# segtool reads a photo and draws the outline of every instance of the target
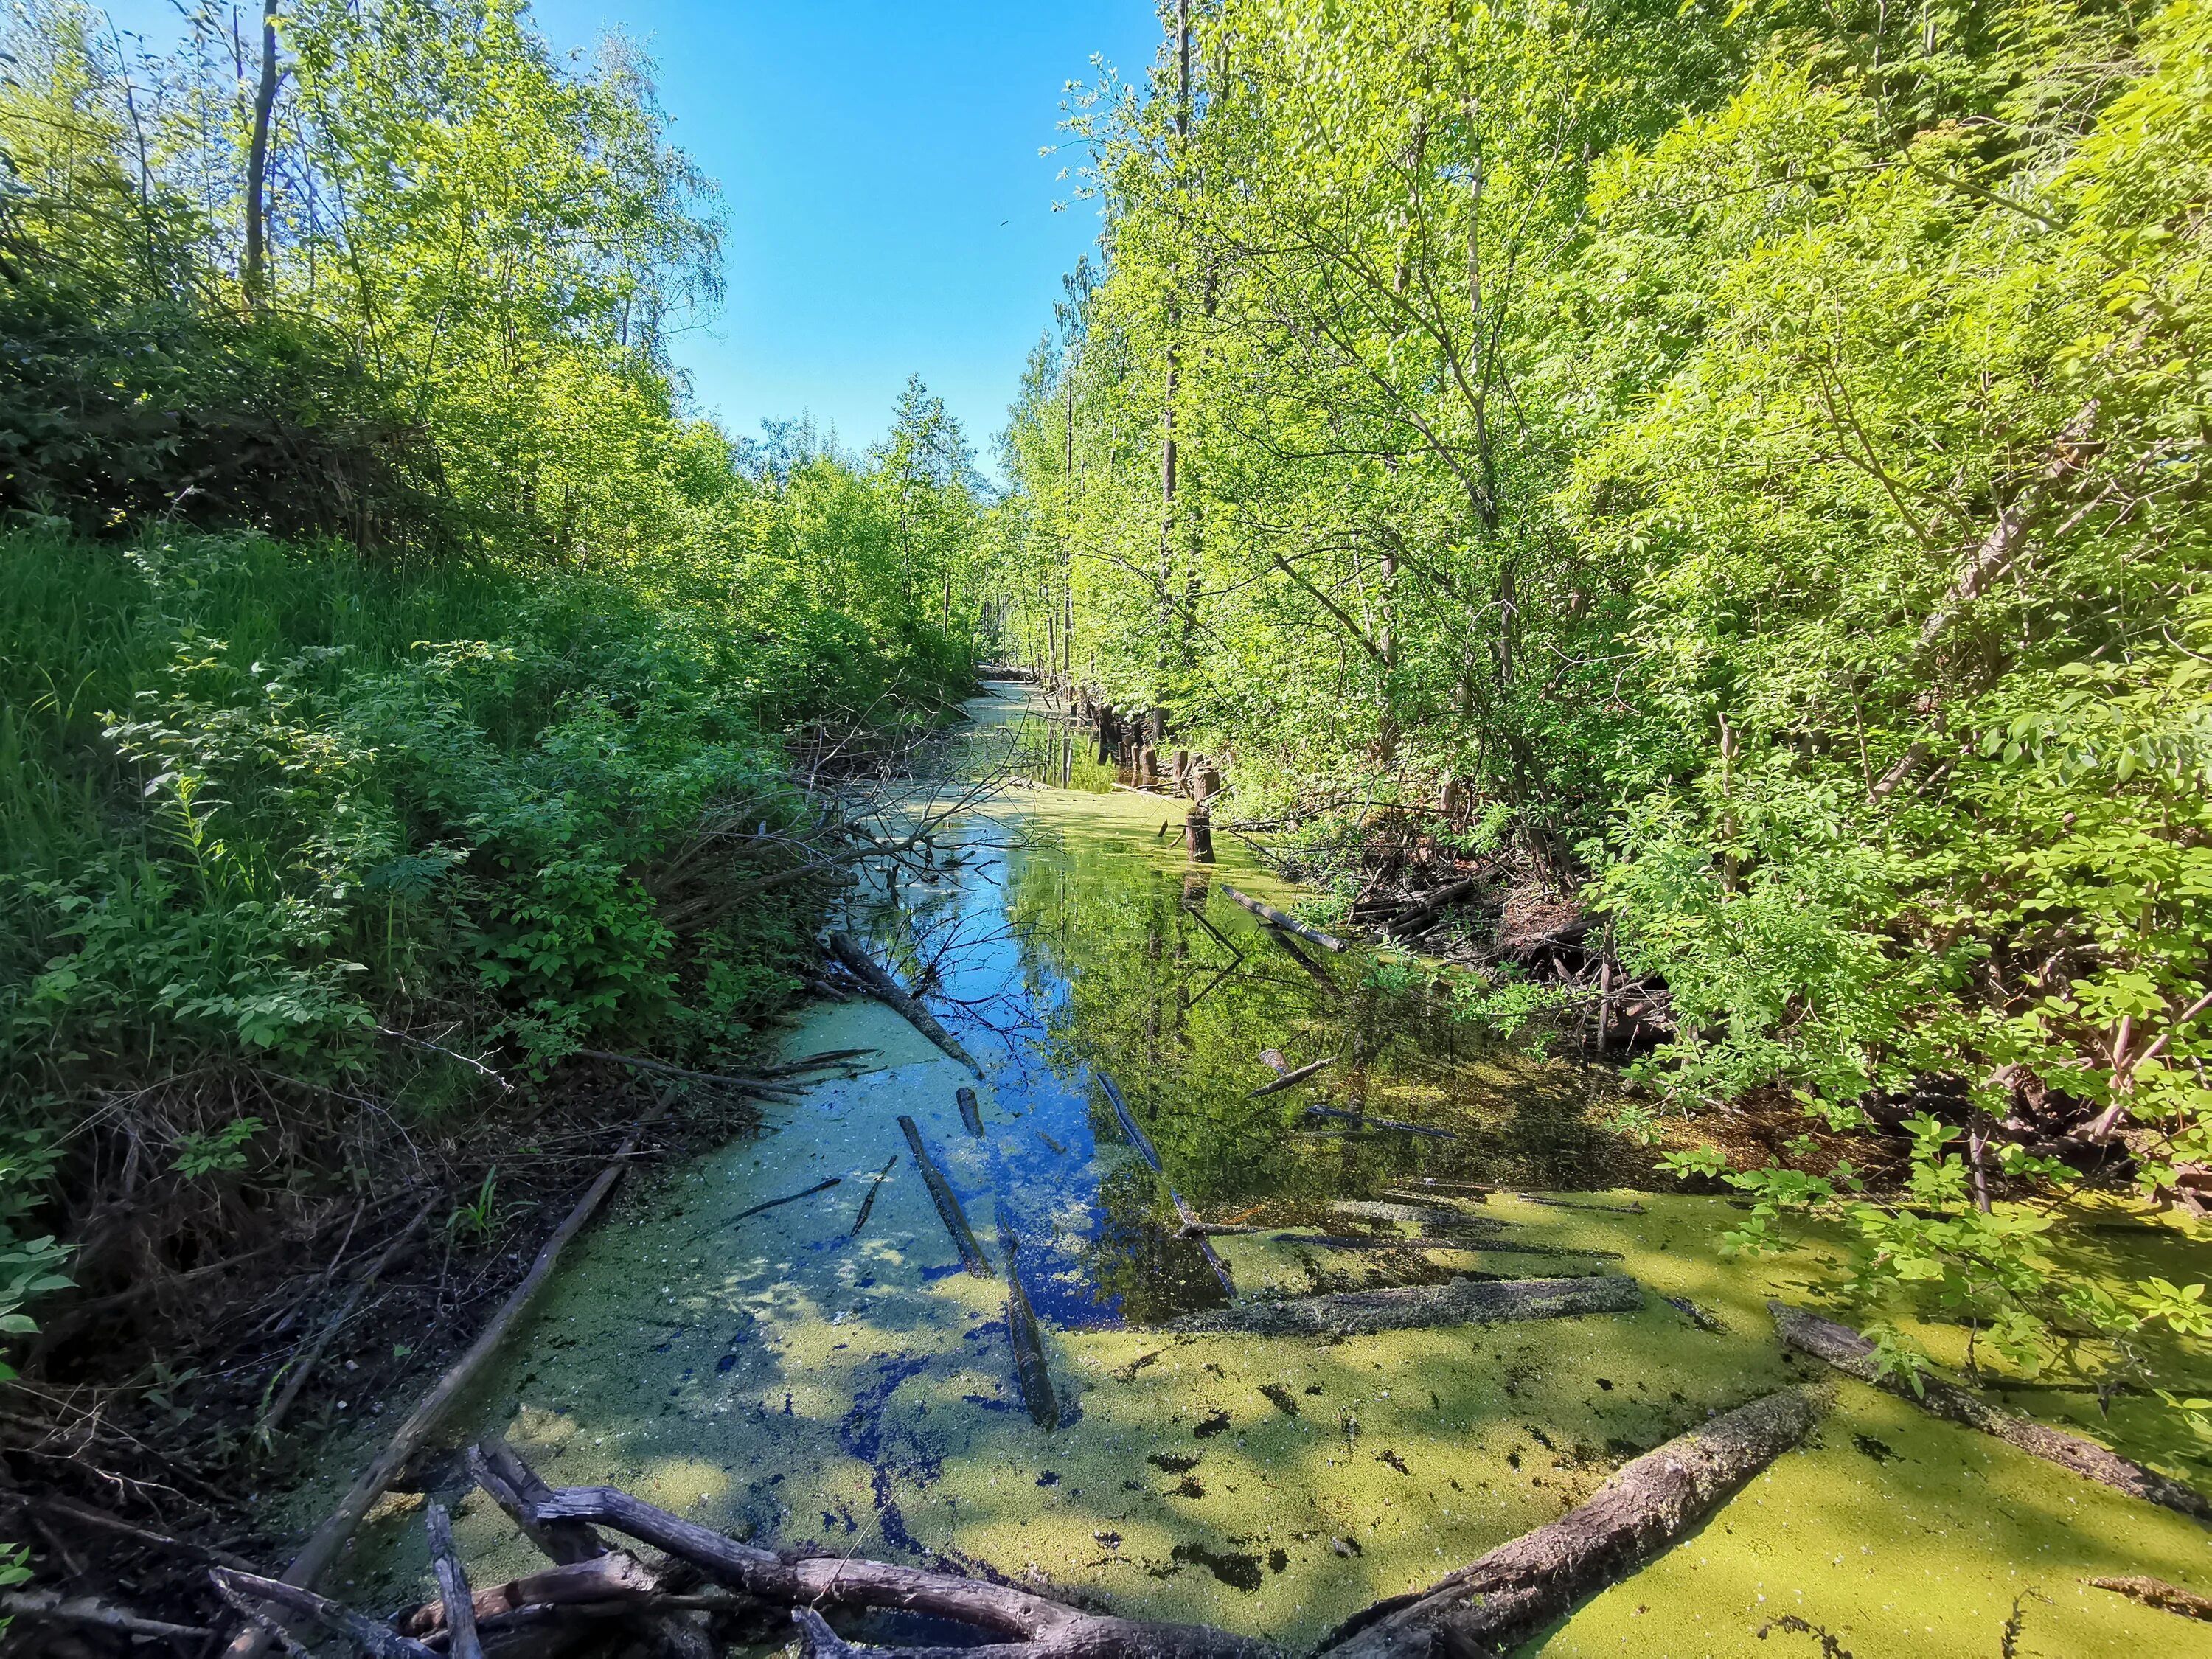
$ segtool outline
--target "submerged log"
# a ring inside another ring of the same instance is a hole
[[[1430,1237],[1380,1234],[1344,1236],[1282,1232],[1275,1234],[1272,1242],[1342,1250],[1395,1250],[1480,1252],[1555,1257],[1583,1257],[1621,1259],[1620,1251],[1552,1245],[1503,1242],[1493,1236],[1470,1237]]]
[[[799,1191],[761,1202],[738,1212],[731,1218],[731,1224],[768,1210],[793,1203],[840,1184],[842,1178],[832,1176]]]
[[[934,1204],[956,1246],[966,1271],[976,1276],[990,1277],[990,1268],[954,1192],[927,1151],[914,1118],[902,1115],[897,1121],[908,1142],[914,1158]]]
[[[1020,1277],[1018,1262],[1019,1242],[1002,1202],[997,1206],[996,1218],[1008,1284],[1006,1316],[1018,1382],[1025,1404],[1034,1421],[1049,1431],[1058,1426],[1059,1409],[1044,1352],[1040,1328]]]
[[[1171,1203],[1184,1229],[1201,1225],[1198,1213],[1170,1184],[1165,1183],[1164,1168],[1158,1152],[1129,1109],[1116,1085],[1109,1075],[1101,1071],[1097,1074],[1127,1139],[1152,1170],[1163,1177]],[[1185,1235],[1192,1237],[1224,1293],[1233,1298],[1237,1292],[1228,1267],[1203,1236]]]
[[[895,1153],[879,1170],[861,1202],[849,1236],[856,1237],[866,1225],[880,1188],[896,1163]]]
[[[1346,942],[1301,921],[1273,906],[1243,893],[1228,884],[1222,883],[1220,890],[1235,902],[1275,927],[1296,934],[1330,951],[1340,953],[1347,948]]]
[[[1455,1140],[1459,1138],[1455,1132],[1328,1106],[1313,1105],[1306,1109],[1305,1115],[1348,1121],[1362,1128],[1410,1133],[1428,1138]]]
[[[1183,1332],[1236,1332],[1262,1335],[1352,1335],[1442,1325],[1540,1320],[1599,1313],[1634,1312],[1643,1306],[1642,1286],[1632,1277],[1610,1274],[1582,1278],[1521,1280],[1454,1280],[1441,1285],[1398,1286],[1273,1302],[1253,1303],[1194,1313],[1167,1322],[1159,1328]]]
[[[975,1090],[963,1086],[957,1091],[956,1100],[963,1122],[972,1138],[981,1139],[985,1133],[980,1113],[980,1107]]]
[[[951,1033],[848,934],[833,932],[827,939],[831,951],[870,994],[897,1012],[929,1041],[980,1078],[984,1074],[982,1067]]]
[[[1343,1200],[1330,1204],[1332,1212],[1368,1220],[1407,1224],[1443,1231],[1491,1231],[1503,1229],[1509,1224],[1492,1217],[1470,1215],[1456,1210],[1385,1200]]]
[[[1841,1372],[1908,1399],[1934,1414],[2001,1439],[2015,1448],[2099,1483],[2205,1522],[2212,1522],[2212,1501],[2185,1483],[2158,1474],[2093,1441],[2057,1431],[1993,1405],[1963,1389],[1932,1377],[1921,1376],[1918,1394],[1905,1376],[1879,1374],[1873,1343],[1848,1327],[1778,1301],[1768,1302],[1784,1342],[1821,1359]]]
[[[1496,1549],[1418,1595],[1382,1602],[1340,1628],[1322,1646],[1323,1659],[1426,1659],[1434,1655],[1471,1656],[1505,1653],[1595,1592],[1639,1569],[1721,1505],[1810,1430],[1817,1414],[1813,1400],[1791,1389],[1770,1395],[1716,1419],[1625,1465],[1586,1503],[1553,1522]]]

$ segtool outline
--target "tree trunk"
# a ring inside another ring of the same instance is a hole
[[[246,222],[242,286],[247,308],[255,308],[264,299],[266,287],[265,214],[266,179],[270,136],[278,81],[276,22],[280,0],[264,0],[259,74],[253,112],[246,184]]]

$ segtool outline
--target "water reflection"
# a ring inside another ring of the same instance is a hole
[[[1060,1326],[1158,1320],[1221,1301],[1222,1292],[1196,1244],[1177,1236],[1170,1185],[1208,1222],[1318,1220],[1330,1201],[1427,1179],[1543,1188],[1590,1188],[1645,1179],[1649,1161],[1597,1125],[1594,1077],[1565,1064],[1537,1062],[1458,1018],[1424,973],[1358,950],[1321,961],[1224,896],[1219,884],[1261,878],[1232,847],[1218,872],[1188,864],[1176,839],[1182,802],[1119,793],[1112,810],[1037,790],[1004,823],[979,818],[945,847],[929,873],[880,896],[859,920],[902,978],[929,991],[933,1007],[992,1071],[994,1116],[1019,1130],[989,1137],[987,1189],[963,1192],[969,1203],[1000,1200],[1039,1266],[1038,1313]],[[976,755],[1038,776],[1111,787],[1111,776],[1066,724],[1003,705],[973,738]],[[1128,1152],[1096,1079],[1110,1074],[1163,1159],[1164,1181]],[[1291,1067],[1334,1058],[1312,1081],[1255,1099],[1270,1077],[1264,1050]],[[1445,1132],[1449,1139],[1371,1127],[1364,1114]]]

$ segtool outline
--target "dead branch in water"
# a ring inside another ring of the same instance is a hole
[[[762,1202],[740,1212],[731,1218],[731,1224],[768,1210],[793,1203],[840,1184],[842,1177],[832,1176],[799,1191]]]
[[[2146,1605],[2198,1620],[2212,1621],[2212,1598],[2154,1577],[2132,1576],[2090,1577],[2086,1582],[2092,1587],[2114,1592]]]
[[[918,1169],[967,1271],[976,1276],[990,1277],[990,1268],[956,1194],[926,1147],[914,1118],[902,1115],[897,1121],[908,1142]]]
[[[1296,934],[1332,952],[1340,953],[1347,948],[1346,942],[1301,921],[1276,908],[1246,894],[1225,882],[1220,884],[1220,890],[1233,902],[1275,927]]]
[[[1286,1090],[1336,1063],[1340,1056],[1331,1055],[1292,1070],[1282,1071],[1275,1079],[1250,1091],[1247,1098],[1258,1098]]]
[[[984,1069],[951,1033],[848,934],[835,932],[828,936],[828,945],[837,959],[871,994],[902,1016],[933,1044],[981,1079]]]
[[[2212,1500],[2183,1482],[2161,1475],[2094,1442],[2051,1428],[1996,1407],[1957,1386],[1923,1375],[1916,1389],[1912,1379],[1881,1373],[1875,1358],[1875,1345],[1850,1328],[1777,1300],[1768,1302],[1784,1342],[1821,1359],[1839,1371],[1902,1396],[1934,1414],[1996,1437],[2021,1450],[2099,1483],[2205,1522],[2212,1522]]]

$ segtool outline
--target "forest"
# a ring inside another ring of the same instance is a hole
[[[87,0],[6,0],[0,42],[0,1638],[64,1659],[176,1645],[251,1659],[300,1618],[369,1652],[652,1654],[920,1652],[964,1624],[1040,1658],[1528,1651],[1810,1437],[1827,1368],[2194,1527],[2212,1517],[2205,1231],[2212,1188],[2212,11],[2200,0],[1161,0],[1152,58],[1067,85],[1058,205],[1097,215],[997,433],[975,435],[916,374],[864,448],[806,416],[726,430],[682,367],[747,228],[675,136],[647,51],[621,33],[565,52],[520,0],[177,0],[176,40],[154,49]],[[1303,1532],[1262,1505],[1197,1534],[1071,1507],[1155,1419],[1206,1440],[1140,1500],[1230,1503],[1219,1465],[1274,1433],[1303,1502],[1358,1457],[1407,1478],[1452,1443],[1334,1371],[1237,1425],[1183,1370],[1218,1377],[1286,1333],[1341,1370],[1377,1336],[1402,1396],[1542,1428],[1419,1500],[1504,1504],[1509,1541],[1443,1580],[1317,1498]],[[1628,1336],[1581,1336],[1590,1393],[1433,1347],[1413,1306],[1480,1327],[1631,1314]],[[691,1303],[678,1218],[799,1228],[837,1225]],[[657,1465],[579,1452],[592,1389],[635,1376],[607,1436],[678,1433]],[[540,1401],[580,1359],[524,1316],[549,1298],[613,1345],[556,1408]],[[921,1495],[1030,1431],[1012,1498]],[[2130,1570],[2086,1583],[2201,1620],[2212,1599]],[[2175,1560],[2166,1533],[2107,1524],[2119,1560]],[[653,1506],[726,1451],[694,1521]],[[1878,1471],[1907,1431],[1828,1435]],[[1595,1395],[1668,1367],[1673,1404]],[[1012,1383],[961,1371],[1003,1328]],[[691,1396],[757,1373],[750,1415]],[[1755,1627],[1847,1650],[1797,1612]],[[2027,1589],[1984,1645],[2019,1653]],[[515,1572],[469,1599],[464,1554]],[[514,1567],[504,1521],[556,1566]]]

